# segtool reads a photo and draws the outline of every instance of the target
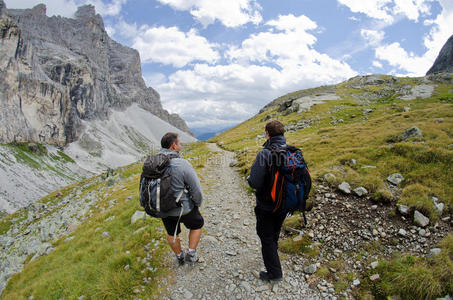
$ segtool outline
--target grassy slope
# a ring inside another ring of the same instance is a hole
[[[302,148],[309,165],[313,177],[319,180],[328,172],[337,176],[328,183],[335,184],[348,181],[353,188],[363,186],[367,188],[375,200],[393,204],[397,201],[419,209],[435,221],[439,217],[430,198],[434,195],[447,205],[445,214],[450,215],[453,211],[453,149],[453,85],[439,84],[431,98],[408,101],[399,100],[396,95],[387,95],[376,100],[358,101],[356,95],[379,92],[382,86],[370,86],[360,89],[352,89],[345,83],[333,87],[324,87],[292,93],[275,100],[273,105],[267,105],[266,110],[243,123],[211,139],[226,149],[236,152],[243,175],[248,173],[251,165],[264,140],[261,136],[266,122],[264,118],[268,116],[288,124],[306,120],[313,120],[310,127],[286,134],[288,142]],[[442,255],[432,260],[403,255],[395,257],[392,262],[381,261],[379,271],[382,279],[374,283],[367,281],[363,285],[365,295],[367,290],[372,291],[377,298],[398,294],[407,299],[411,298],[426,299],[444,295],[453,290],[453,257],[451,253],[453,235],[451,234],[441,243]],[[310,111],[285,115],[277,111],[278,105],[286,100],[333,90],[343,99],[331,101],[312,107]],[[401,173],[406,178],[400,186],[403,191],[395,195],[387,188],[386,177],[395,172]],[[422,130],[424,138],[398,142],[393,142],[400,134],[414,125]],[[311,241],[302,241],[297,245],[282,243],[282,249],[307,255],[317,255],[306,250]],[[416,85],[415,79],[405,78],[399,80],[400,84]],[[370,108],[374,110],[369,114],[364,115],[363,110]],[[340,120],[344,122],[331,125],[332,120]],[[410,111],[404,112],[404,107],[410,107]],[[356,166],[351,163],[352,159],[357,161]],[[370,165],[377,168],[361,168]]]
[[[81,192],[87,194],[94,191],[100,200],[95,207],[93,216],[68,235],[74,239],[67,241],[65,236],[53,244],[56,250],[27,264],[22,272],[12,277],[2,295],[2,299],[26,299],[32,295],[36,299],[75,299],[83,295],[88,299],[107,299],[160,298],[167,288],[161,281],[169,275],[167,254],[169,250],[160,220],[148,218],[131,225],[130,219],[134,212],[141,209],[138,198],[138,182],[142,164],[137,163],[117,170],[123,180],[110,187],[100,176],[94,177],[72,185],[44,197],[39,202],[57,201],[74,190],[78,190],[83,186],[87,187]],[[202,167],[202,160],[208,157],[209,152],[202,142],[185,147],[184,157],[191,159],[198,172]],[[12,219],[24,213],[20,211],[2,219],[3,228]],[[110,238],[101,238],[103,231],[109,232]],[[143,283],[143,277],[151,278],[150,283]],[[115,205],[109,209],[110,201],[115,201]],[[129,269],[125,270],[125,265],[129,265]],[[143,261],[148,254],[148,261]],[[105,220],[113,216],[113,220]],[[127,201],[128,196],[133,197]]]

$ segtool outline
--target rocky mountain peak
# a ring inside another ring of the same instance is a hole
[[[182,130],[190,133],[186,123],[179,116],[170,114],[162,108],[159,95],[154,89],[146,86],[142,76],[140,58],[137,51],[116,42],[110,38],[105,30],[102,18],[91,4],[79,7],[74,18],[46,17],[46,6],[41,4],[31,9],[6,9],[4,2],[0,0],[0,8],[3,12],[0,18],[0,44],[0,107],[0,143],[19,142],[34,142],[64,146],[78,139],[83,131],[83,121],[108,119],[113,110],[123,111],[135,103],[167,122]]]
[[[426,75],[438,73],[453,73],[453,34],[447,41],[441,50],[433,65],[426,74]]]
[[[92,5],[85,5],[78,7],[78,8],[75,14],[76,19],[77,18],[84,19],[89,18],[93,18],[96,16],[95,7]]]
[[[33,15],[42,16],[46,16],[46,5],[44,4],[39,4],[35,6],[31,9]]]

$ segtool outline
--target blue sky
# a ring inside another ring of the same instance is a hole
[[[453,0],[281,0],[102,0],[5,0],[8,8],[29,8],[39,3],[46,3],[48,15],[72,16],[78,5],[89,3],[95,5],[96,11],[103,16],[107,31],[112,38],[139,51],[141,57],[143,76],[147,84],[159,91],[164,108],[181,115],[192,129],[208,128],[214,130],[236,124],[256,114],[259,109],[275,98],[291,91],[340,82],[354,76],[375,73],[403,76],[423,76],[435,60],[442,46],[453,33]]]

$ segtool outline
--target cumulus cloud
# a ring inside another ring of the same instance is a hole
[[[366,40],[368,44],[372,46],[376,46],[380,45],[383,39],[385,34],[384,31],[362,29],[361,32],[361,36]]]
[[[428,4],[432,0],[365,0],[367,1],[359,0],[338,0],[339,3],[348,7],[353,13],[363,13],[369,17],[391,23],[395,21],[395,16],[402,15],[413,21],[417,21],[421,15],[428,14],[430,9]]]
[[[72,17],[77,9],[77,7],[86,4],[93,4],[96,8],[96,12],[104,16],[114,16],[118,15],[121,11],[122,6],[128,1],[126,0],[114,0],[109,2],[105,2],[100,0],[12,0],[5,1],[8,8],[19,8],[17,9],[31,8],[38,4],[42,3],[46,5],[47,10],[46,12],[48,16],[56,15],[60,15],[66,17]]]
[[[432,63],[430,59],[425,56],[417,56],[412,53],[408,53],[405,49],[404,50],[398,42],[396,42],[389,45],[381,46],[376,49],[376,58],[387,61],[391,66],[394,66],[409,73],[408,75],[413,76],[417,76],[424,75]]]
[[[381,68],[384,66],[378,61],[374,61],[373,60],[372,65],[377,68]]]
[[[179,113],[192,127],[205,125],[216,120],[221,124],[227,123],[233,120],[237,123],[254,114],[263,106],[273,99],[286,93],[300,89],[326,84],[334,84],[357,74],[347,63],[337,60],[315,50],[316,37],[310,32],[318,29],[317,24],[305,16],[285,15],[266,23],[267,29],[263,32],[251,35],[239,45],[231,46],[225,53],[226,64],[220,65],[196,64],[190,69],[177,71],[169,77],[167,82],[156,87],[160,94],[165,107],[171,111]],[[206,110],[198,111],[197,107],[201,102]],[[218,111],[218,114],[211,115],[210,111]]]
[[[214,23],[217,19],[224,25],[228,27],[236,27],[250,22],[254,24],[258,24],[262,21],[262,17],[260,13],[261,8],[256,0],[233,0],[223,1],[201,0],[157,0],[162,3],[168,5],[177,10],[190,11],[193,17],[201,23],[205,27]]]
[[[153,27],[149,28],[145,26],[138,30],[138,34],[133,40],[132,47],[139,51],[142,62],[156,62],[174,66],[180,68],[194,61],[205,61],[213,64],[220,57],[215,44],[211,44],[207,39],[199,35],[197,31],[193,29],[186,33],[181,31],[176,27]]]
[[[424,54],[418,56],[406,50],[397,42],[387,45],[380,46],[376,50],[376,58],[387,61],[390,65],[398,68],[404,72],[408,72],[404,75],[415,76],[421,76],[425,74],[431,66],[445,43],[452,33],[451,28],[453,28],[453,2],[449,0],[439,0],[443,11],[433,20],[426,22],[432,25],[432,28],[428,34],[424,37],[424,45],[427,49]]]

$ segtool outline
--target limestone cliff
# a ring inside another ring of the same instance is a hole
[[[170,114],[162,108],[159,94],[153,89],[146,86],[141,73],[140,57],[136,50],[126,47],[112,40],[106,33],[101,15],[95,13],[95,6],[88,5],[80,7],[73,18],[64,18],[59,16],[47,17],[45,5],[41,4],[31,9],[20,10],[6,9],[4,2],[0,1],[0,143],[28,141],[64,146],[77,139],[82,131],[82,120],[107,119],[113,110],[123,110],[135,103],[183,131],[189,132],[187,125],[178,115]]]

